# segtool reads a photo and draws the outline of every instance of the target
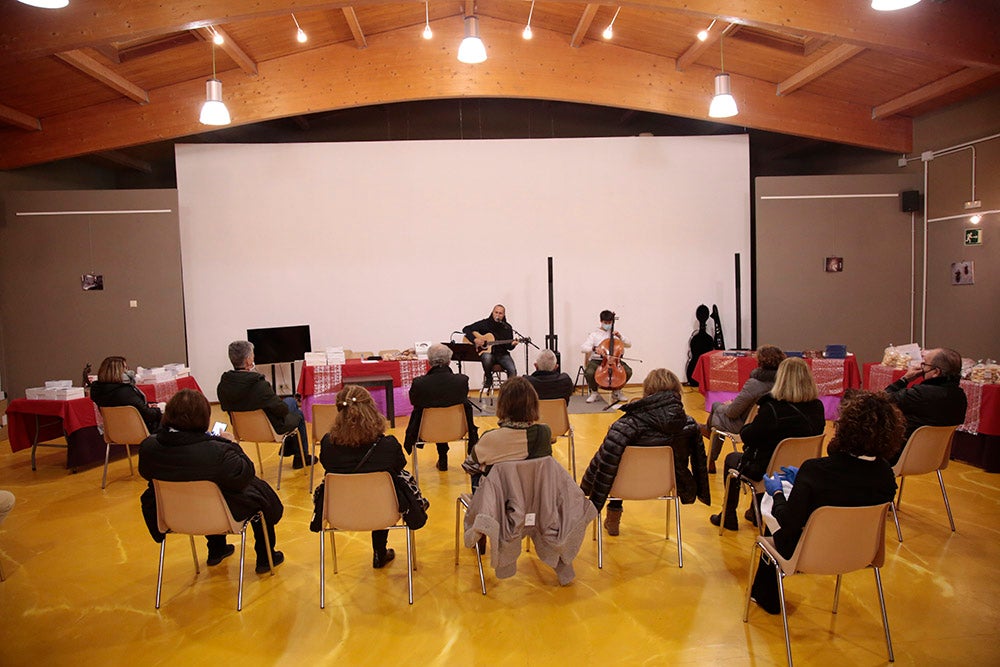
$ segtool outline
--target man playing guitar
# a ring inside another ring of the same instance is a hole
[[[500,365],[507,374],[509,378],[517,375],[516,367],[509,351],[518,344],[519,339],[515,338],[512,327],[507,323],[504,305],[498,304],[493,309],[490,316],[467,326],[462,329],[463,333],[468,341],[474,344],[479,352],[484,374],[484,386],[491,386],[492,371],[494,364]]]

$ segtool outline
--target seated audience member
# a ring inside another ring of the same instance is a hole
[[[908,370],[903,377],[889,385],[885,390],[889,397],[900,409],[906,420],[905,439],[921,426],[945,426],[960,425],[964,423],[967,407],[967,398],[960,385],[962,362],[960,353],[948,348],[936,348],[924,352],[924,359],[918,367]],[[922,382],[911,387],[906,386],[918,378],[922,378]],[[889,462],[895,463],[899,454]]]
[[[149,405],[146,396],[135,386],[135,375],[129,368],[125,358],[121,356],[112,356],[104,359],[99,369],[97,381],[91,384],[90,396],[94,403],[100,407],[112,407],[133,406],[138,410],[149,432],[153,433],[159,428],[162,416],[160,409]]]
[[[163,541],[163,534],[159,533],[152,480],[178,482],[209,481],[218,485],[234,518],[240,522],[263,510],[274,566],[284,561],[283,553],[275,550],[275,526],[283,515],[283,504],[268,483],[256,477],[253,463],[237,443],[226,437],[213,435],[208,432],[211,410],[208,400],[199,392],[183,388],[168,403],[165,410],[162,429],[142,442],[139,449],[139,473],[150,482],[141,499],[143,514],[150,532],[157,542]],[[235,546],[227,544],[226,535],[209,535],[207,565],[215,566],[234,553]],[[256,573],[261,574],[269,571],[266,543],[260,521],[252,521],[256,555]]]
[[[575,389],[572,379],[565,373],[560,372],[557,367],[557,357],[552,350],[546,349],[541,351],[534,363],[536,370],[530,375],[526,376],[528,380],[535,389],[540,400],[559,399],[564,399],[568,405],[569,400]]]
[[[643,398],[622,406],[623,416],[611,425],[603,442],[590,463],[581,483],[581,488],[598,510],[604,506],[617,475],[619,465],[626,446],[671,446],[673,450],[677,491],[683,503],[693,503],[696,497],[707,505],[711,503],[704,446],[697,424],[685,413],[680,394],[681,382],[671,371],[661,368],[652,370],[643,383]],[[609,502],[604,525],[609,535],[618,536],[622,510],[622,500]]]
[[[459,404],[464,405],[470,447],[478,441],[478,430],[473,420],[472,406],[468,399],[469,379],[466,375],[454,373],[450,366],[452,355],[451,349],[442,344],[433,344],[428,349],[428,360],[431,366],[426,375],[415,378],[408,393],[413,409],[405,432],[404,447],[410,453],[418,440],[420,426],[423,410],[427,408],[446,407]],[[448,467],[447,457],[449,449],[448,443],[437,443],[438,458],[437,469],[445,472]]]
[[[738,432],[742,427],[751,408],[764,395],[770,391],[774,383],[778,366],[785,357],[785,353],[775,346],[765,345],[759,347],[756,353],[757,365],[736,397],[729,401],[713,404],[708,420],[705,425],[700,425],[704,437],[711,438],[708,459],[708,472],[714,474],[716,470],[716,461],[722,449],[723,439],[717,435],[712,437],[711,428],[732,433]]]
[[[473,488],[477,488],[480,475],[489,472],[490,467],[494,464],[506,461],[515,461],[552,456],[550,426],[538,422],[538,395],[524,376],[517,376],[510,379],[501,387],[497,404],[498,428],[485,431],[476,445],[471,447],[463,468],[473,476]]]
[[[895,477],[887,460],[899,450],[903,441],[904,420],[900,412],[883,394],[856,390],[848,394],[841,405],[834,435],[828,446],[828,456],[805,461],[799,469],[787,468],[784,473],[764,478],[768,495],[773,497],[772,515],[781,527],[773,535],[778,552],[786,559],[792,556],[811,513],[821,506],[870,506],[892,501],[896,490]],[[753,582],[751,596],[758,605],[770,614],[780,614],[777,583],[772,566],[764,564],[762,560]],[[783,476],[794,484],[786,500],[779,476]]]
[[[758,400],[759,411],[755,419],[739,430],[744,452],[731,452],[725,459],[724,471],[734,467],[751,480],[758,481],[762,479],[775,449],[780,441],[786,438],[821,435],[825,427],[825,413],[823,404],[818,398],[818,390],[808,365],[800,358],[787,358],[779,365],[773,389]],[[728,503],[721,514],[711,515],[711,524],[718,526],[721,521],[726,529],[738,530],[736,510],[740,497],[738,478],[729,478]],[[756,516],[752,507],[745,515],[748,520],[755,521]]]
[[[255,371],[253,344],[247,341],[233,341],[228,348],[229,357],[234,369],[223,374],[216,389],[221,409],[227,412],[245,412],[263,409],[276,432],[284,434],[298,428],[303,448],[307,450],[307,437],[304,416],[293,396],[283,400],[278,397],[263,375]],[[303,462],[298,445],[293,435],[285,438],[282,456],[293,456],[293,469],[299,469],[312,463],[311,455],[306,454],[307,460]]]
[[[326,473],[353,474],[385,471],[395,476],[405,467],[406,461],[401,445],[393,435],[385,435],[386,421],[379,411],[368,391],[358,385],[346,385],[336,396],[338,415],[329,433],[324,436],[321,442],[320,461]],[[373,551],[373,568],[380,569],[395,558],[394,549],[387,549],[388,530],[375,530],[370,533]]]

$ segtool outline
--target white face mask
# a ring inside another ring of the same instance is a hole
[[[602,323],[601,328],[605,331],[610,331],[612,327],[613,326],[609,323]]]

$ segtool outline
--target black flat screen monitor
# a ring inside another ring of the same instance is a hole
[[[305,353],[311,350],[311,338],[309,325],[292,326],[252,329],[247,330],[247,340],[254,345],[255,364],[263,364],[288,363],[304,359]]]

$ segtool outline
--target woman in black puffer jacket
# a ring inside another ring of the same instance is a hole
[[[711,504],[705,447],[697,424],[685,414],[680,395],[681,383],[669,369],[654,369],[643,382],[643,398],[623,406],[624,416],[613,424],[583,477],[580,487],[599,510],[604,506],[616,477],[622,454],[627,446],[671,446],[673,450],[677,491],[683,503],[690,504],[697,498],[706,504]],[[610,535],[618,535],[622,508],[621,501],[612,501],[608,505],[605,527]]]

